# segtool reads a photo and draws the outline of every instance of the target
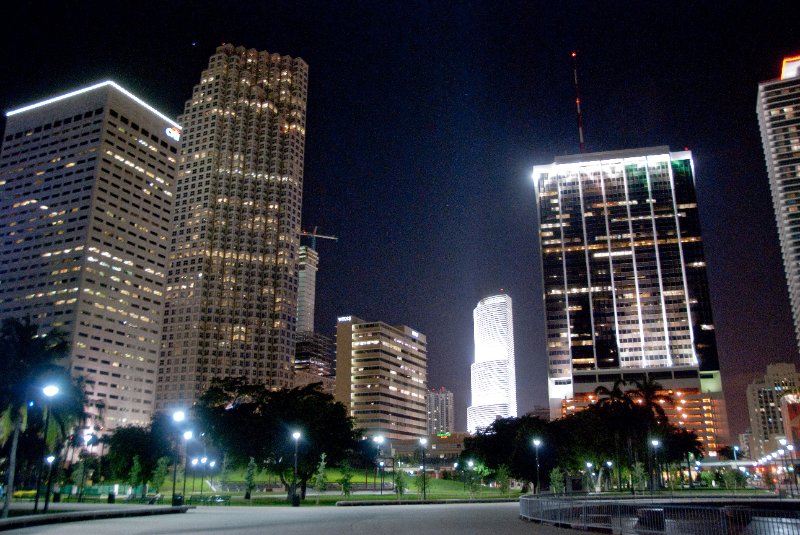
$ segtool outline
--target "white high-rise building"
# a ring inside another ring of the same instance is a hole
[[[124,425],[147,425],[153,413],[171,225],[181,126],[110,80],[8,112],[0,163],[0,318],[22,318],[28,315],[43,333],[57,327],[67,335],[69,344],[68,366],[73,376],[84,378],[88,400],[89,430],[103,432]]]
[[[478,304],[473,313],[474,325],[475,361],[471,366],[471,385],[472,403],[467,412],[467,427],[469,434],[485,428],[498,418],[517,417],[512,301],[508,295],[501,294],[483,298]]]
[[[797,339],[800,347],[800,232],[800,212],[798,208],[800,204],[800,153],[800,56],[784,59],[781,78],[759,84],[757,110],[779,236],[793,314]]]
[[[774,363],[767,366],[766,374],[760,379],[756,379],[747,386],[747,398],[751,432],[752,432],[754,451],[751,458],[757,459],[780,448],[779,439],[786,436],[781,408],[782,399],[788,395],[795,395],[800,394],[800,374],[793,363]]]

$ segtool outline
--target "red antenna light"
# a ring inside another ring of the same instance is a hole
[[[581,104],[578,80],[577,65],[577,52],[573,51],[571,54],[573,61],[574,83],[576,92],[576,110],[579,139],[580,152],[585,154],[585,144],[583,128],[582,114],[580,104]]]

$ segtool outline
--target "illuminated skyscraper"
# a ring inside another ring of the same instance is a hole
[[[381,435],[389,439],[414,439],[425,436],[427,431],[426,393],[427,383],[427,340],[425,335],[407,326],[391,326],[382,322],[366,322],[353,316],[338,317],[336,340],[336,366],[335,399],[345,405],[355,422],[355,427],[368,437]]]
[[[553,164],[534,167],[533,176],[537,190],[549,368],[548,385],[552,419],[595,402],[594,391],[599,384],[609,387],[617,380],[640,381],[647,378],[658,382],[682,401],[666,411],[674,422],[698,433],[710,451],[716,450],[718,437],[727,433],[714,328],[710,304],[695,190],[692,157],[690,151],[670,152],[668,146],[558,157]]]
[[[238,377],[273,388],[290,387],[293,383],[294,336],[297,308],[299,233],[302,193],[308,68],[304,60],[225,44],[216,49],[185,107],[182,118],[184,129],[177,189],[157,399],[158,407],[185,406],[196,400],[216,377]]]
[[[316,274],[318,270],[319,260],[319,256],[316,250],[310,247],[301,245],[299,248],[299,259],[297,311],[297,333],[314,332],[315,297],[316,281]]]
[[[123,425],[147,425],[153,412],[173,204],[180,132],[178,124],[113,82],[105,82],[8,112],[0,163],[0,236],[3,244],[0,259],[0,318],[30,318],[44,333],[56,327],[67,334],[69,345],[68,365],[74,377],[84,377],[88,400],[88,431],[105,431]]]
[[[800,56],[784,59],[780,80],[765,81],[759,85],[757,110],[777,224],[798,343],[800,346],[800,232],[800,128]]]
[[[782,408],[782,402],[785,397],[800,394],[800,374],[793,363],[774,363],[767,366],[766,374],[760,379],[756,379],[747,386],[747,400],[750,424],[755,450],[752,454],[754,459],[762,457],[780,448],[779,440],[786,437]]]
[[[475,361],[471,366],[471,387],[472,403],[467,412],[467,427],[469,434],[489,426],[496,418],[517,417],[512,301],[508,295],[501,294],[481,299],[473,313],[474,325]]]

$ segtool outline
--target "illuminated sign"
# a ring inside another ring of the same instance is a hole
[[[341,316],[343,317],[338,317],[338,322],[349,322],[353,319],[352,318],[351,316]]]
[[[413,338],[419,338],[419,336],[420,336],[418,332],[414,330],[412,330],[411,333]]]
[[[176,141],[180,141],[181,130],[173,127],[168,127],[165,131],[166,135]]]
[[[449,432],[445,432],[441,433],[438,433],[436,436],[440,438],[446,438],[451,436],[451,433]]]

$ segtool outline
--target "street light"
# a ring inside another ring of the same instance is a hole
[[[200,494],[201,499],[203,495],[204,478],[206,469],[206,463],[208,462],[208,458],[205,456],[200,459],[200,462],[202,466]]]
[[[533,438],[533,442],[535,449],[536,471],[536,481],[535,494],[538,494],[540,483],[540,477],[539,472],[540,468],[539,459],[539,448],[542,443],[541,439],[537,438]]]
[[[609,460],[610,461],[606,461],[606,464],[608,468],[609,490],[608,488],[609,491],[613,490],[612,479],[612,470],[613,462]]]
[[[212,460],[209,464],[209,468],[211,469],[209,485],[213,493],[214,490],[213,487],[213,470],[217,462]]]
[[[296,486],[298,467],[298,445],[301,434],[298,430],[292,433],[292,436],[295,442],[294,455],[294,469],[292,487],[292,506],[299,506],[299,502],[296,496]]]
[[[189,463],[188,454],[188,441],[192,439],[194,433],[190,430],[188,430],[183,433],[184,445],[185,463],[184,472],[183,491],[183,495],[185,498],[186,490],[187,479],[188,469],[188,461]]]
[[[45,514],[48,510],[49,504],[49,497],[51,488],[52,478],[52,465],[56,458],[54,455],[50,455],[46,459],[48,466],[48,476],[46,488],[45,501],[43,511]]]
[[[474,466],[474,462],[471,460],[468,461],[468,465],[470,472],[470,482],[472,485],[472,478],[474,475],[472,472]],[[465,484],[466,482],[466,472],[465,474]]]
[[[373,437],[373,441],[376,445],[376,454],[378,459],[382,457],[381,447],[385,439],[383,435],[378,435]],[[381,495],[383,488],[383,483],[381,483]],[[380,464],[383,466],[383,463]]]
[[[739,446],[733,446],[734,462],[737,462],[738,460],[738,453],[740,449]]]
[[[178,460],[179,452],[176,452],[173,459],[173,475],[172,498],[172,506],[178,505],[176,502],[176,481]],[[172,418],[174,423],[178,424],[184,421],[186,417],[185,412],[181,410],[173,411]],[[177,450],[177,444],[176,447]]]
[[[382,493],[384,485],[384,465],[385,465],[384,461],[380,461],[379,463],[380,471],[380,493],[382,496]]]
[[[45,411],[44,442],[44,450],[47,451],[47,440],[49,428],[50,410],[48,400],[59,394],[59,387],[55,385],[50,384],[42,387],[42,392],[45,397],[43,407]],[[38,467],[36,481],[36,490],[34,508],[34,513],[36,513],[38,509],[40,491],[42,467],[41,463],[38,463]]]
[[[652,439],[651,443],[653,447],[653,466],[655,474],[653,475],[653,479],[651,482],[651,493],[653,490],[653,488],[656,484],[656,476],[659,479],[658,484],[660,488],[660,475],[658,465],[658,448],[661,442],[657,439]]]
[[[422,481],[423,501],[426,500],[426,459],[425,455],[426,451],[426,446],[428,442],[427,438],[424,437],[419,439],[420,444],[422,452]]]
[[[194,493],[195,489],[196,469],[198,462],[199,464],[199,459],[194,457],[191,461],[192,468],[193,472],[193,478],[192,493]]]

